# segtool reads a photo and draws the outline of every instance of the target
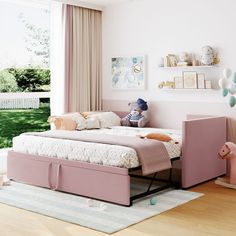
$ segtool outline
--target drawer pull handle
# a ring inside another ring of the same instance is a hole
[[[56,179],[57,177],[56,181],[57,179],[55,188],[51,189],[55,191],[58,189],[60,180],[60,175],[61,165],[60,163],[57,167],[57,174]]]
[[[51,182],[51,173],[52,163],[49,163],[48,168],[48,184],[50,189],[52,189]]]

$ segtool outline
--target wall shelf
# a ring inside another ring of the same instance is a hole
[[[167,67],[158,67],[161,69],[168,71],[168,73],[177,73],[189,72],[193,71],[197,73],[197,74],[202,73],[204,73],[205,76],[205,72],[209,72],[208,70],[220,68],[219,65],[212,65],[206,66],[202,65],[200,66],[185,66]],[[166,91],[170,91],[193,92],[199,92],[197,93],[204,92],[212,92],[218,90],[214,88],[214,86],[210,89],[193,89],[181,88],[183,89],[168,88],[168,85],[167,87],[159,88],[161,90]],[[208,71],[201,71],[203,70],[207,70]],[[183,73],[181,77],[183,78]],[[207,81],[206,79],[203,80]],[[213,81],[211,80],[210,80],[211,82]],[[162,80],[161,83],[163,82]],[[203,87],[202,85],[201,87]]]
[[[183,66],[169,67],[158,67],[161,69],[205,69],[209,68],[207,69],[212,68],[218,68],[218,66],[212,65],[210,66]]]
[[[165,91],[173,91],[177,92],[175,91],[179,91],[183,92],[181,91],[188,92],[207,92],[218,91],[215,89],[175,89],[167,88],[163,88],[158,90]]]

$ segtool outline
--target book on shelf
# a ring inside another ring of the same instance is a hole
[[[170,67],[170,63],[169,58],[170,57],[166,56],[164,58],[164,67]]]

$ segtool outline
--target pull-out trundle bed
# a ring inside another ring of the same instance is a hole
[[[131,177],[138,177],[132,172],[139,167],[118,167],[85,162],[80,160],[72,160],[55,158],[44,155],[37,151],[35,154],[15,150],[13,145],[13,151],[8,152],[7,165],[7,175],[9,179],[29,184],[80,195],[128,206],[132,205],[132,201],[164,189],[176,185],[171,179],[171,168],[170,171],[170,178],[167,180],[163,180],[164,184],[157,188],[152,189],[151,187],[156,178],[155,172],[150,176],[140,176],[150,180],[150,184],[145,192],[132,196],[130,191],[131,181]],[[180,157],[182,179],[180,184],[184,188],[188,188],[192,186],[219,176],[225,174],[226,170],[226,162],[217,158],[218,151],[222,145],[226,140],[226,117],[212,117],[198,118],[190,116],[191,120],[183,121],[182,138],[182,153]],[[172,162],[180,158],[173,157]]]

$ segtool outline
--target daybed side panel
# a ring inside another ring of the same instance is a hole
[[[125,205],[130,205],[130,177],[126,175],[115,174],[101,171],[97,170],[93,170],[81,168],[62,165],[58,189],[59,190],[67,192],[72,193],[78,194],[86,197],[94,198],[117,203]]]
[[[124,205],[130,205],[130,178],[128,174],[128,169],[122,168],[112,167],[74,161],[39,156],[20,153],[9,151],[7,159],[7,166],[8,170],[7,174],[8,178],[20,182],[37,186],[55,189],[67,192],[90,197]]]
[[[50,188],[49,169],[49,165],[51,163],[46,160],[35,160],[35,158],[27,158],[27,156],[10,151],[9,153],[8,151],[7,162],[7,177],[10,179],[42,187]]]
[[[213,118],[206,118],[190,120],[183,122],[183,137],[182,160],[182,187],[187,188],[192,186],[214,178],[218,176],[222,175],[226,173],[226,161],[219,159],[218,152],[222,146],[226,141],[226,117],[215,117]]]

